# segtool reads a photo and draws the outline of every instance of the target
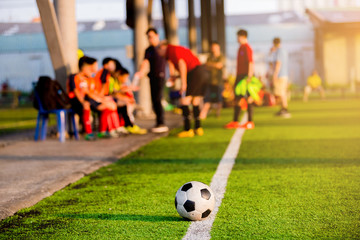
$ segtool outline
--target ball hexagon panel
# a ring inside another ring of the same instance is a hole
[[[204,212],[203,212],[201,217],[204,218],[206,218],[210,215],[211,211],[209,208],[208,210],[207,210]]]
[[[201,190],[201,197],[207,200],[209,200],[211,196],[211,195],[210,191],[206,188],[202,189]]]
[[[187,192],[185,191],[188,191],[191,187],[192,189],[192,183],[190,182],[191,183],[187,183],[182,186],[181,191]]]
[[[183,205],[186,211],[189,212],[195,211],[195,202],[190,200],[188,200],[183,204],[185,205]]]
[[[186,211],[183,205],[178,205],[176,209],[180,216],[189,220],[191,220],[191,218],[190,213]]]

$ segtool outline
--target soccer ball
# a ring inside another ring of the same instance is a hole
[[[181,187],[179,189],[176,194],[175,199],[175,205],[176,209],[181,216],[186,219],[198,221],[203,220],[208,217],[213,210],[215,206],[215,197],[213,192],[210,187],[203,183],[195,181],[190,182],[186,183]]]

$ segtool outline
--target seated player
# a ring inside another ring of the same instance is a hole
[[[72,105],[77,111],[82,108],[83,112],[82,117],[85,130],[86,133],[85,140],[95,140],[95,137],[92,131],[90,119],[90,109],[94,110],[101,111],[100,126],[99,133],[98,137],[103,137],[107,136],[106,131],[108,128],[110,136],[116,136],[114,131],[118,125],[116,121],[108,121],[109,117],[115,113],[118,121],[115,103],[107,99],[99,97],[96,92],[95,81],[91,76],[96,72],[97,68],[97,64],[96,59],[90,57],[84,56],[79,61],[79,66],[80,72],[74,76],[73,82],[69,78],[69,95],[71,99]]]
[[[106,83],[108,82],[110,77],[112,73],[113,75],[116,69],[116,64],[115,60],[109,57],[105,57],[102,62],[103,68],[102,68],[97,72],[95,76],[96,82],[96,87],[100,92],[101,95],[106,95],[108,91]]]
[[[113,59],[116,65],[116,69],[111,76],[107,78],[106,83],[102,82],[103,84],[104,94],[112,97],[116,103],[118,115],[124,120],[125,130],[121,129],[120,131],[123,133],[139,134],[141,135],[147,133],[147,130],[139,127],[138,125],[134,124],[129,115],[128,107],[135,103],[135,100],[131,90],[125,83],[127,82],[129,77],[129,73],[126,69],[122,67],[119,61],[115,59]]]

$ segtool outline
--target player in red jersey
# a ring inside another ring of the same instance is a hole
[[[247,81],[247,83],[250,83],[252,79],[254,73],[253,52],[251,47],[248,43],[247,35],[248,35],[246,30],[240,29],[237,34],[240,45],[238,52],[237,59],[237,75],[236,80],[234,86],[235,97],[234,112],[233,121],[224,126],[228,129],[240,128],[238,127],[249,129],[254,129],[254,124],[252,119],[253,111],[253,105],[252,107],[253,99],[248,95],[251,95],[247,92],[243,95],[236,94],[235,90],[237,85],[242,81]],[[241,109],[245,110],[246,106],[248,113],[248,122],[240,126],[239,120],[239,116]]]
[[[179,71],[181,82],[181,88],[180,92],[181,96],[181,100],[184,122],[184,130],[178,134],[178,137],[192,137],[196,134],[201,136],[205,133],[201,127],[200,116],[200,110],[199,106],[201,99],[204,95],[207,87],[207,82],[209,75],[205,66],[201,64],[198,58],[188,49],[181,46],[170,45],[165,42],[162,42],[159,49],[159,54],[168,60],[170,73],[170,79],[174,81],[175,75],[175,70]],[[190,122],[190,113],[189,106],[191,103],[193,107],[193,114],[195,121],[194,131],[191,129]]]

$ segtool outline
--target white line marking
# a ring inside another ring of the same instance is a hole
[[[238,128],[235,132],[222,158],[212,179],[210,186],[216,196],[216,200],[215,207],[211,215],[206,220],[202,221],[196,221],[191,223],[186,234],[183,238],[183,240],[192,240],[197,239],[206,240],[211,238],[210,232],[217,213],[225,194],[228,178],[231,172],[240,148],[241,142],[242,137],[246,129],[242,129]],[[241,121],[242,124],[246,122],[247,114],[244,115]]]

